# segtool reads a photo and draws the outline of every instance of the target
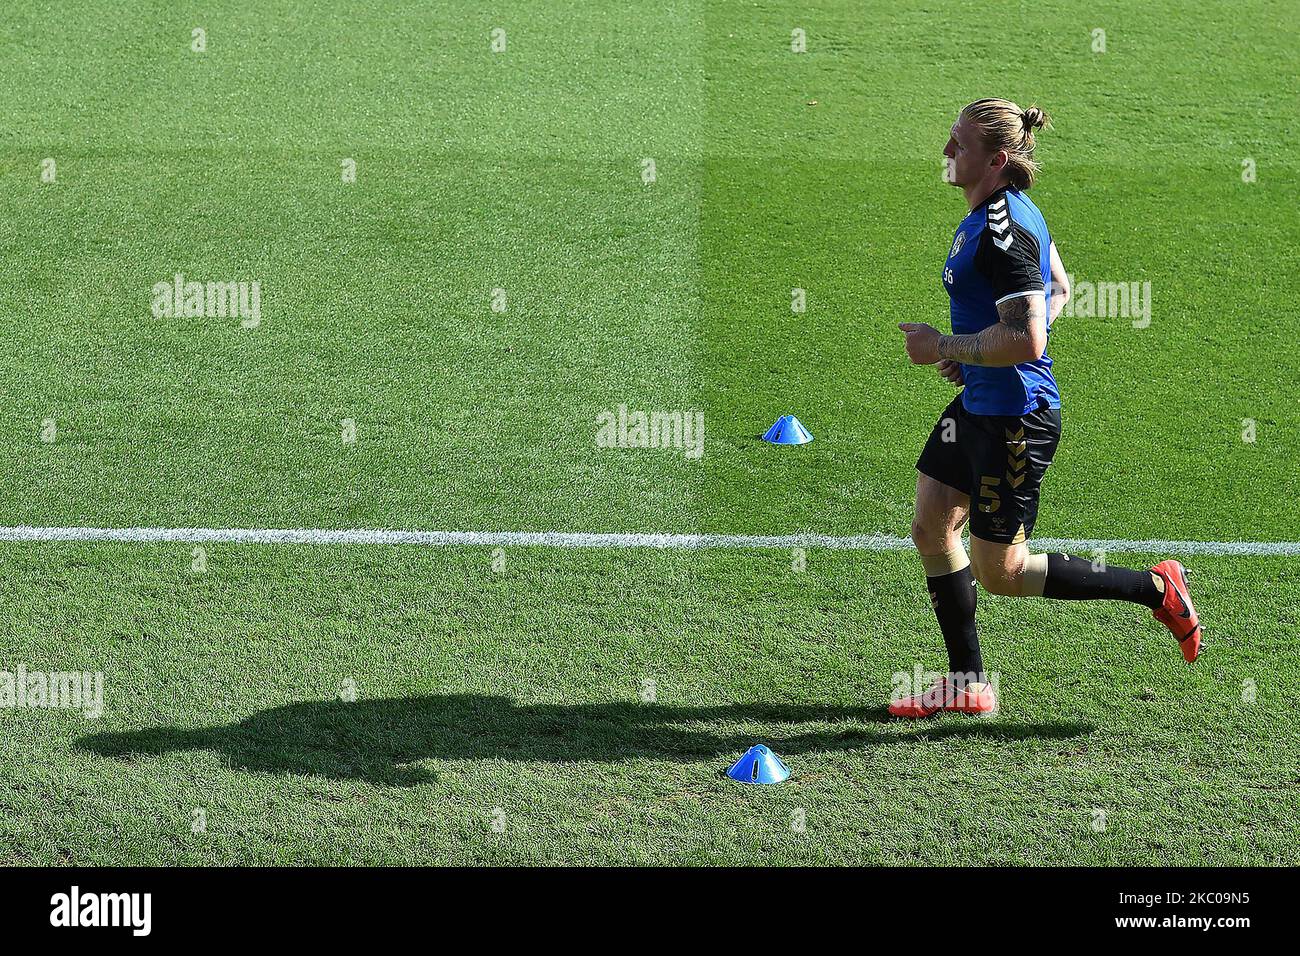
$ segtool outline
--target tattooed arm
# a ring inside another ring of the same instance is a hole
[[[1041,357],[1046,347],[1046,308],[1043,294],[1032,294],[1009,298],[998,304],[999,322],[973,334],[957,335],[940,335],[938,342],[938,357],[970,365],[993,367],[1007,367],[1035,360]]]
[[[1037,360],[1044,354],[1047,342],[1047,304],[1037,238],[1020,224],[1012,222],[1011,226],[990,227],[982,233],[974,258],[974,267],[985,277],[994,296],[999,321],[975,334],[944,335],[930,325],[921,323],[900,323],[899,327],[906,335],[906,351],[913,364],[939,364],[940,374],[950,377],[953,362],[968,366],[1007,367]],[[1053,255],[1053,273],[1059,260],[1059,255]]]

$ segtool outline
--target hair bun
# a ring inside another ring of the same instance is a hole
[[[1045,127],[1048,121],[1047,114],[1041,109],[1035,106],[1031,106],[1022,113],[1021,119],[1026,130],[1039,129]]]

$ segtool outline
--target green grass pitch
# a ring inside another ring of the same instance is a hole
[[[940,178],[940,152],[957,109],[986,94],[1044,106],[1056,125],[1040,137],[1044,174],[1033,192],[1075,281],[1151,283],[1151,319],[1061,317],[1050,345],[1064,397],[1064,443],[1044,487],[1039,536],[1282,542],[1300,539],[1296,341],[1300,103],[1295,13],[1287,2],[847,2],[325,3],[84,3],[9,4],[0,15],[0,243],[6,267],[0,378],[0,525],[863,534],[907,534],[917,450],[952,390],[930,371],[907,366],[897,321],[948,321],[940,268],[965,204]],[[979,599],[986,660],[1000,675],[1003,711],[992,719],[893,724],[882,717],[895,672],[943,666],[942,646],[913,554],[825,550],[682,550],[211,544],[198,567],[190,544],[0,543],[1,670],[103,672],[104,713],[0,708],[0,862],[15,864],[474,863],[1070,863],[1132,865],[1298,864],[1296,806],[1300,793],[1300,556],[1186,557],[1210,647],[1191,668],[1164,631],[1133,605]],[[596,416],[616,407],[704,412],[705,454],[597,447]],[[153,315],[151,288],[174,277],[260,283],[261,320]],[[767,742],[795,771],[781,787],[744,787],[721,771],[755,742]],[[804,448],[770,448],[755,437],[784,412],[796,413],[817,438]]]

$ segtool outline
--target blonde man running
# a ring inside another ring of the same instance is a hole
[[[942,711],[989,713],[998,706],[986,676],[975,622],[977,581],[993,594],[1074,600],[1113,599],[1145,605],[1174,634],[1188,663],[1197,660],[1202,634],[1181,563],[1169,559],[1146,571],[1094,566],[1092,561],[1063,554],[1031,554],[1026,544],[1037,518],[1040,485],[1061,437],[1060,396],[1046,352],[1051,324],[1069,298],[1068,279],[1042,214],[1025,194],[1040,167],[1033,161],[1034,131],[1047,125],[1047,115],[1036,106],[1024,110],[1006,99],[981,99],[962,109],[945,148],[950,182],[963,191],[970,211],[956,231],[941,278],[950,298],[951,336],[925,324],[901,323],[912,363],[937,366],[938,373],[963,389],[942,413],[920,455],[912,537],[927,575],[927,586],[949,656],[949,674],[924,692],[890,703],[889,712],[900,717],[927,717]],[[971,542],[969,558],[962,544],[961,530],[969,519]]]

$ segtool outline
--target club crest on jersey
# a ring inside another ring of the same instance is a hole
[[[959,253],[963,246],[965,241],[965,236],[964,231],[959,231],[954,240],[950,252],[949,259],[953,258]]]

